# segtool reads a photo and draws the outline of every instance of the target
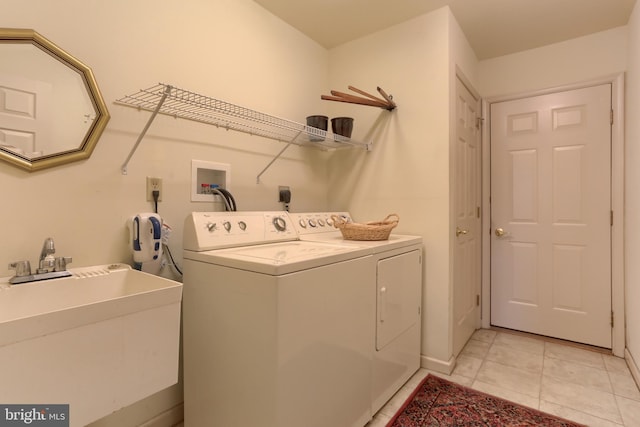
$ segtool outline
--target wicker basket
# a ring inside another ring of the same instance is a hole
[[[368,241],[383,240],[388,240],[391,230],[396,227],[399,221],[399,216],[396,214],[391,214],[381,221],[373,221],[362,224],[358,223],[348,222],[343,218],[336,215],[332,215],[334,227],[340,229],[344,239],[349,240],[364,240]]]

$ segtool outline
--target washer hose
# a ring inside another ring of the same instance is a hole
[[[223,199],[225,206],[226,211],[236,211],[237,209],[235,200],[229,191],[225,189],[217,187],[219,188],[213,188],[210,190],[219,195]]]

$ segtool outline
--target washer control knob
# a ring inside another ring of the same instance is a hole
[[[247,224],[243,221],[239,221],[238,224],[239,228],[243,231],[246,230],[247,226]]]
[[[227,232],[230,232],[232,226],[230,222],[228,221],[224,221],[223,224],[223,226]]]
[[[274,217],[272,221],[273,224],[277,231],[281,231],[281,232],[286,230],[286,222],[284,218],[280,217]]]

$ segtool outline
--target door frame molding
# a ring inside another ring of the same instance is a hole
[[[613,225],[611,229],[611,278],[612,306],[614,324],[612,330],[612,350],[614,355],[624,358],[625,342],[624,257],[624,72],[583,82],[524,93],[483,99],[482,110],[483,120],[482,139],[488,143],[482,145],[482,182],[482,233],[490,233],[491,221],[490,195],[491,151],[490,125],[490,104],[564,91],[606,84],[612,84],[612,97],[613,121],[611,137],[611,204],[613,211]],[[491,311],[490,307],[491,283],[490,271],[491,261],[490,238],[482,238],[482,300],[481,315],[483,328],[489,328]]]

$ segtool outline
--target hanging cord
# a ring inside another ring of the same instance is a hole
[[[183,274],[181,270],[178,266],[178,265],[175,261],[171,252],[168,245],[165,243],[163,246],[171,261],[171,264],[176,271],[181,275],[179,276],[183,276]]]
[[[152,193],[154,201],[154,213],[158,213],[158,201],[160,192],[157,190],[152,191]]]
[[[164,253],[168,254],[170,260],[170,264],[181,277],[183,274],[180,268],[176,262],[174,258],[168,245],[168,243],[171,231],[171,227],[168,225],[163,223],[162,241],[162,245],[164,249]]]
[[[170,228],[167,224],[168,230],[163,227],[162,238],[162,245],[165,251],[169,256],[171,264],[176,271],[180,276],[184,276],[181,270],[175,261],[168,245],[169,230]],[[154,213],[158,214],[158,207],[159,191],[155,190],[152,193],[154,201]]]

